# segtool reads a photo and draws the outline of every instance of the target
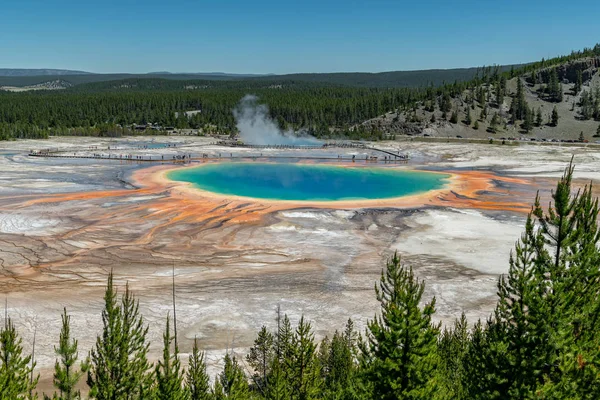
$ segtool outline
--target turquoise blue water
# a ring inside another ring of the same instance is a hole
[[[267,199],[283,200],[328,201],[367,199],[383,199],[415,194],[441,188],[445,185],[448,175],[418,171],[406,171],[388,168],[342,167],[326,165],[285,164],[267,163],[220,163],[173,171],[168,174],[168,179],[189,182],[198,188],[215,193]]]

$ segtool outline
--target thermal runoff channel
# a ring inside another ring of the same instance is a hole
[[[344,167],[340,166],[295,164],[255,163],[220,163],[172,171],[168,175],[168,179],[192,183],[197,188],[219,194],[278,200],[317,201],[331,201],[365,199],[381,199],[407,196],[443,188],[447,182],[449,175],[422,171],[411,171],[387,168]]]

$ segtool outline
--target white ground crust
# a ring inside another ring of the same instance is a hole
[[[523,219],[516,216],[513,220],[499,221],[491,218],[477,211],[469,210],[428,210],[407,220],[407,224],[412,228],[406,235],[401,235],[400,240],[392,247],[402,253],[417,255],[430,255],[449,260],[459,265],[487,274],[499,274],[506,273],[508,269],[508,260],[510,252],[523,229]]]

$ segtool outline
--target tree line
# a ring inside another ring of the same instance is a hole
[[[432,108],[438,104],[446,119],[452,108],[450,99],[460,96],[467,90],[471,93],[471,101],[481,103],[493,101],[500,105],[507,94],[506,80],[529,73],[537,77],[540,70],[547,71],[540,75],[545,84],[546,97],[551,101],[562,101],[562,90],[554,67],[580,58],[600,56],[600,44],[568,55],[525,65],[506,71],[498,66],[480,68],[472,80],[449,82],[437,87],[432,84],[418,88],[361,88],[323,83],[276,79],[239,80],[229,81],[178,80],[129,78],[124,80],[84,84],[60,91],[41,91],[14,93],[0,91],[0,139],[31,138],[42,138],[52,135],[100,135],[107,130],[101,126],[109,126],[111,130],[134,124],[155,123],[164,127],[189,128],[228,134],[236,131],[232,110],[243,96],[249,93],[257,95],[269,108],[271,117],[276,120],[282,129],[304,129],[318,137],[349,136],[354,138],[377,139],[382,133],[358,128],[361,123],[390,111],[407,112],[416,109],[419,104]],[[515,107],[514,119],[525,120],[524,107]],[[184,111],[202,110],[190,117],[185,116]]]
[[[112,272],[108,278],[102,314],[103,329],[93,347],[79,364],[78,344],[71,333],[69,313],[63,311],[54,376],[55,394],[44,394],[45,399],[81,399],[77,383],[85,378],[91,399],[515,399],[535,398],[558,399],[600,399],[600,232],[598,221],[599,206],[590,186],[576,192],[572,187],[573,168],[570,164],[552,195],[552,202],[543,207],[538,196],[526,220],[524,232],[510,255],[508,273],[500,277],[497,286],[498,302],[488,319],[469,326],[464,314],[451,326],[443,327],[434,321],[436,299],[423,299],[425,285],[395,254],[387,263],[374,290],[381,308],[362,333],[357,332],[351,319],[343,329],[317,343],[311,324],[303,317],[295,325],[278,311],[276,331],[260,328],[252,347],[245,356],[227,352],[222,371],[213,379],[208,376],[204,354],[195,339],[185,367],[178,345],[174,319],[166,316],[162,357],[153,365],[148,360],[148,327],[128,286],[120,296],[114,285]],[[24,354],[21,340],[10,318],[6,318],[0,333],[0,397],[4,399],[37,398],[33,356]]]

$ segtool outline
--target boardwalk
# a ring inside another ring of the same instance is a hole
[[[302,155],[254,155],[248,154],[224,156],[220,153],[211,156],[206,153],[199,155],[186,154],[180,155],[144,155],[101,153],[80,154],[72,149],[68,150],[52,149],[32,150],[27,154],[32,157],[71,159],[84,159],[103,160],[145,163],[149,162],[160,163],[185,163],[196,161],[235,159],[298,159],[321,160],[356,161],[379,162],[405,162],[409,160],[408,154],[401,154],[358,143],[327,143],[319,146],[283,145],[253,145],[227,144],[228,147],[243,149],[254,149],[261,150],[265,149],[286,150],[319,150],[335,148],[354,148],[379,152],[386,154],[383,159],[373,156],[368,156],[361,158],[354,155],[339,155],[335,157],[330,156]]]

